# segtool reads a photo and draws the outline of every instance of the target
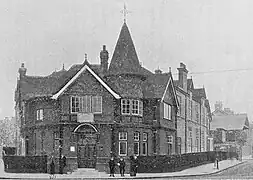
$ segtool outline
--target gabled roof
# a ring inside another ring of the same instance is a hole
[[[148,77],[145,82],[143,86],[143,93],[145,98],[162,98],[163,95],[170,77],[168,74],[153,74],[155,75],[148,76]]]
[[[210,129],[213,130],[217,129],[218,128],[222,128],[226,130],[242,130],[246,128],[249,128],[249,123],[248,119],[247,114],[235,114],[237,115],[232,115],[214,116],[212,118],[212,122],[210,124]]]
[[[194,97],[200,98],[204,97],[202,98],[206,98],[205,88],[200,88],[196,89],[192,89],[194,90],[192,92]]]
[[[77,79],[83,72],[87,70],[89,72],[95,77],[97,81],[103,85],[105,89],[106,88],[116,99],[119,99],[120,97],[117,93],[112,90],[100,77],[87,65],[89,64],[85,64],[69,81],[56,93],[52,96],[52,99],[56,99]]]
[[[176,94],[174,85],[173,80],[171,73],[165,73],[161,74],[155,74],[148,76],[148,77],[143,86],[143,93],[145,98],[156,98],[164,100],[163,99],[165,94],[169,85],[170,85],[171,83],[173,92],[177,105],[178,108],[179,106]]]
[[[143,69],[142,69],[140,64],[138,58],[133,41],[126,23],[124,22],[123,26],[122,26],[120,34],[114,51],[109,68],[109,74],[141,74],[143,73]]]

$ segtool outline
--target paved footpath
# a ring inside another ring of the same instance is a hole
[[[207,164],[187,169],[183,170],[179,172],[161,173],[140,173],[133,179],[140,179],[167,178],[173,178],[187,176],[189,177],[194,176],[198,176],[218,173],[219,172],[243,163],[249,160],[250,157],[244,159],[241,161],[235,160],[226,160],[219,162],[219,170],[215,168],[214,167],[214,163]],[[79,169],[79,170],[72,173],[73,174],[56,175],[56,179],[127,179],[134,178],[129,176],[129,174],[126,174],[126,176],[122,178],[120,175],[116,174],[115,177],[109,177],[109,175],[103,172],[98,172],[93,169]],[[4,172],[2,159],[1,161],[0,159],[0,179],[6,178],[11,179],[45,179],[49,179],[49,174],[43,173],[26,173],[28,174],[22,173],[8,173]]]

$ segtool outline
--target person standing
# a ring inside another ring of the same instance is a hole
[[[121,157],[119,161],[119,167],[121,176],[124,176],[125,170],[125,162],[123,158]]]
[[[66,165],[66,158],[63,154],[60,160],[60,174],[63,174],[64,168]]]
[[[110,178],[111,176],[114,177],[115,165],[114,157],[111,157],[110,161],[108,162],[110,171]]]
[[[53,157],[51,158],[50,169],[50,179],[56,178],[55,177],[55,166]]]
[[[137,172],[138,165],[138,161],[137,156],[134,156],[132,159],[131,164],[133,175],[134,176],[136,176]]]

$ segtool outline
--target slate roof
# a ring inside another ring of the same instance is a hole
[[[210,129],[213,130],[217,129],[218,128],[222,128],[226,130],[242,130],[244,128],[249,128],[249,122],[247,116],[247,114],[237,114],[235,115],[231,115],[217,116],[213,116],[212,118],[212,122],[210,124]]]
[[[78,71],[82,68],[83,64],[74,64],[68,71],[64,70],[58,71],[59,72],[54,72],[51,74],[47,76],[35,77],[37,76],[24,76],[20,82],[18,88],[21,88],[21,95],[23,99],[27,100],[27,99],[35,97],[50,96],[52,95],[62,88]],[[100,71],[100,65],[90,65],[91,69],[92,68],[98,75]]]
[[[172,76],[168,73],[164,74],[155,74],[148,77],[145,82],[143,86],[143,93],[145,98],[162,98],[164,92],[169,79]]]
[[[109,74],[145,74],[148,72],[141,68],[135,48],[133,41],[126,23],[124,23],[121,29],[113,55],[111,61],[109,68]]]
[[[201,97],[206,98],[205,88],[196,88],[198,89],[193,89],[192,92],[194,97],[201,98]]]

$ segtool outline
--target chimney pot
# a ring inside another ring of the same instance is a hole
[[[162,74],[162,70],[160,70],[159,68],[155,70],[155,74]]]
[[[19,71],[20,79],[24,77],[26,74],[27,69],[25,68],[24,63],[21,63],[21,68],[20,66]]]
[[[103,45],[103,51],[106,51],[106,45]]]
[[[180,63],[180,68],[182,68],[186,69],[186,65],[184,63]]]

